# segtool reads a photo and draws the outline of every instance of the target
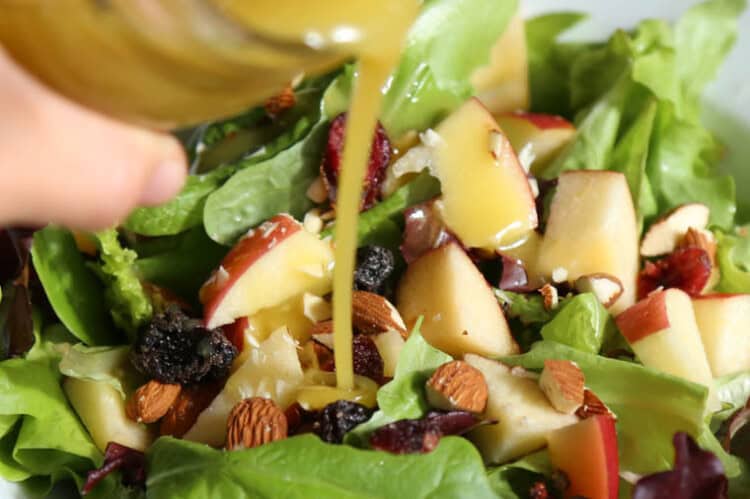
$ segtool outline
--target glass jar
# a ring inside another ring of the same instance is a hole
[[[323,71],[359,51],[365,41],[375,39],[382,28],[381,20],[403,0],[350,0],[343,2],[332,0],[0,0],[0,42],[13,58],[43,81],[65,95],[93,108],[130,121],[164,128],[187,125],[236,113],[274,93],[303,72],[312,73]]]

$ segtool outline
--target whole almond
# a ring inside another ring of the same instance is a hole
[[[584,390],[584,403],[577,409],[576,414],[579,418],[583,419],[598,415],[605,415],[617,420],[616,415],[589,389]]]
[[[227,433],[226,448],[230,450],[255,447],[275,441],[285,439],[288,433],[288,424],[286,416],[282,410],[273,400],[259,397],[253,397],[239,402],[230,412],[227,423]]]
[[[220,383],[212,382],[214,383],[203,383],[189,386],[182,389],[179,395],[162,419],[160,425],[160,435],[167,435],[177,437],[182,437],[193,425],[202,411],[209,406],[218,393],[221,391],[222,387]]]
[[[544,361],[544,367],[539,380],[539,386],[545,394],[553,407],[560,412],[572,415],[584,402],[584,374],[575,362],[564,360],[553,360],[549,359]]]
[[[433,374],[426,384],[426,393],[428,401],[434,408],[446,410],[461,410],[476,413],[480,413],[485,410],[488,397],[488,387],[485,379],[481,371],[463,361],[457,360],[441,365]]]
[[[377,294],[363,291],[354,291],[352,298],[352,317],[353,327],[362,334],[379,334],[391,330],[395,330],[400,333],[405,339],[407,335],[407,330],[404,321],[395,307],[385,298]]]
[[[181,385],[177,384],[167,384],[152,380],[137,389],[128,401],[126,405],[126,415],[132,420],[141,423],[154,423],[166,414],[181,392]]]

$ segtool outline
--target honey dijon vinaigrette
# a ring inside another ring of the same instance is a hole
[[[357,398],[364,387],[356,386],[352,360],[351,293],[355,258],[358,212],[371,142],[382,99],[381,90],[399,58],[405,34],[417,14],[421,0],[55,0],[0,0],[0,43],[19,63],[58,91],[93,108],[132,121],[164,127],[192,124],[244,110],[248,105],[259,102],[299,74],[327,70],[352,55],[358,56],[358,75],[348,118],[343,164],[338,187],[333,304],[336,387],[317,386],[313,397],[330,401],[345,398]]]

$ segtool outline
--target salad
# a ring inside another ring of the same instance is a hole
[[[563,42],[559,37],[586,16],[560,12],[523,21],[515,0],[432,0],[424,4],[388,85],[363,185],[352,308],[354,390],[337,392],[331,307],[337,188],[351,91],[358,74],[355,63],[289,85],[283,92],[241,115],[180,132],[194,173],[178,197],[163,206],[136,209],[121,226],[91,234],[54,226],[37,229],[8,228],[3,232],[0,364],[0,475],[39,496],[62,486],[91,497],[291,497],[714,498],[750,496],[748,431],[750,386],[750,228],[747,213],[737,213],[734,180],[717,169],[724,147],[700,122],[701,94],[734,42],[745,0],[709,0],[692,8],[674,25],[652,19],[597,43]]]

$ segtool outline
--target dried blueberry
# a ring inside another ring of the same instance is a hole
[[[323,441],[331,443],[342,443],[344,436],[356,426],[369,420],[372,415],[372,410],[362,405],[352,402],[344,400],[340,400],[327,405],[318,415],[316,420],[313,424],[313,432],[319,436]]]
[[[387,282],[394,270],[395,266],[395,259],[393,254],[389,249],[379,246],[372,246],[361,247],[357,252],[357,263],[354,275],[354,290],[371,292],[383,295],[387,290]]]
[[[218,379],[226,375],[237,353],[237,349],[226,338],[220,329],[209,330],[205,328],[199,320],[189,318],[178,307],[170,307],[163,313],[155,315],[150,323],[140,330],[131,351],[131,360],[136,369],[151,378],[164,383],[190,384],[205,380]]]

